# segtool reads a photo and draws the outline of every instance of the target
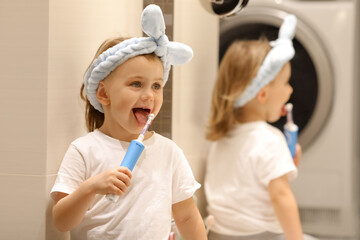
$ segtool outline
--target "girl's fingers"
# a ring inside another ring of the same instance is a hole
[[[113,180],[113,184],[117,190],[116,192],[122,195],[127,189],[129,185],[130,187],[131,177],[131,173],[126,167],[126,171],[125,168],[120,171],[118,170],[115,174],[115,179]]]
[[[114,183],[114,185],[113,185],[115,189],[116,193],[116,194],[120,195],[124,195],[122,194],[125,193],[128,187],[128,186],[124,181],[117,179]]]
[[[130,185],[131,177],[130,175],[130,177],[125,173],[121,172],[117,172],[116,177],[119,180],[125,183],[127,187],[128,186]],[[130,174],[131,176],[131,173]]]
[[[117,169],[117,171],[125,174],[131,179],[132,175],[131,171],[126,167],[121,167]]]

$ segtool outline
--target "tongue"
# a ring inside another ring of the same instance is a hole
[[[281,116],[286,116],[287,112],[285,106],[283,106]]]
[[[134,113],[137,120],[140,125],[145,125],[147,121],[148,116],[148,112],[142,109],[134,109]]]

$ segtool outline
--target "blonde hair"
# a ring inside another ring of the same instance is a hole
[[[243,92],[247,86],[251,83],[271,47],[266,39],[259,39],[261,40],[237,41],[233,42],[225,53],[220,65],[216,82],[213,90],[211,111],[207,129],[206,137],[208,140],[215,141],[220,139],[226,135],[233,125],[239,122],[237,117],[242,108],[234,108],[234,102]]]
[[[86,94],[84,90],[84,83],[83,83],[80,90],[80,95],[81,99],[85,102],[85,118],[87,130],[90,132],[94,131],[96,129],[101,127],[104,121],[104,113],[101,112],[97,110],[91,105],[89,100],[87,99]],[[130,38],[119,37],[115,37],[117,38],[112,38],[104,41],[100,46],[97,51],[93,59],[88,67],[85,72],[85,75],[91,65],[93,61],[99,57],[101,53],[125,40],[129,39]],[[150,53],[152,54],[146,54],[142,55],[144,56],[149,60],[158,59],[160,62],[160,58],[154,53]]]

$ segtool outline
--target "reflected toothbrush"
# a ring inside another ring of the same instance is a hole
[[[285,125],[284,126],[284,132],[287,143],[292,157],[294,158],[296,151],[296,147],[298,131],[298,126],[294,123],[293,118],[292,112],[293,106],[291,103],[289,103],[285,105],[286,113],[287,111],[287,121]]]
[[[151,113],[151,114],[148,115],[148,118],[146,123],[142,131],[138,137],[137,139],[132,140],[126,153],[123,160],[122,161],[120,166],[122,166],[126,167],[131,171],[132,171],[136,164],[140,156],[144,149],[143,139],[144,139],[146,132],[151,124],[153,119],[154,119],[155,115]],[[106,197],[109,200],[113,202],[118,201],[116,200],[120,197],[118,195],[112,194],[107,194]]]

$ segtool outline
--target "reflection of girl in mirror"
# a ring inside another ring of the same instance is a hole
[[[145,133],[144,143],[146,147],[133,171],[123,167],[119,167],[131,140],[136,139],[146,123],[148,114],[158,115],[163,101],[163,87],[166,83],[171,65],[184,64],[192,58],[192,50],[186,45],[175,42],[169,42],[165,34],[165,27],[160,7],[150,4],[144,11],[142,17],[143,30],[150,37],[125,39],[111,39],[102,44],[87,72],[81,94],[86,102],[86,116],[87,126],[90,133],[72,142],[63,160],[51,193],[54,200],[53,215],[54,224],[61,231],[70,231],[71,239],[167,239],[170,234],[172,216],[183,239],[206,239],[206,233],[203,221],[192,197],[194,193],[200,186],[195,180],[189,165],[181,150],[173,141],[151,131]],[[115,194],[121,196],[114,202],[110,201],[104,195]]]
[[[303,239],[302,229],[297,204],[292,192],[288,181],[297,176],[297,169],[292,158],[284,136],[279,130],[267,123],[277,121],[284,113],[284,106],[288,100],[293,90],[289,83],[291,72],[290,61],[294,55],[294,49],[292,44],[296,23],[296,17],[290,14],[284,21],[280,30],[279,39],[270,43],[266,40],[248,41],[237,41],[231,45],[224,56],[220,65],[217,81],[213,91],[212,108],[207,134],[207,138],[213,142],[209,153],[205,181],[205,191],[208,204],[208,211],[215,219],[208,238],[224,240],[237,239],[264,239],[269,240],[276,239]],[[301,155],[301,150],[299,145],[295,158],[297,163]]]

